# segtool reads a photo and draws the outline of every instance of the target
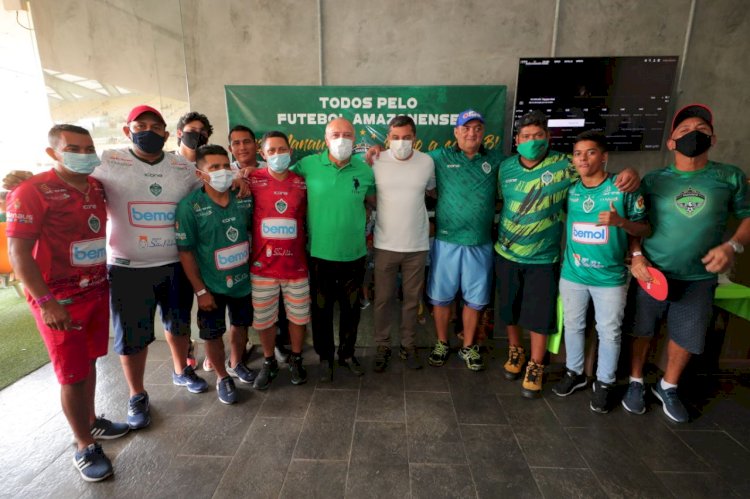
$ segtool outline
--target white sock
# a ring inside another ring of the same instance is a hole
[[[629,376],[629,383],[636,382],[643,385],[644,384],[644,380],[641,376],[641,378],[636,378],[631,376],[630,378]]]
[[[677,388],[678,385],[669,383],[667,382],[662,378],[660,382],[661,386],[661,388],[665,390],[673,388]]]

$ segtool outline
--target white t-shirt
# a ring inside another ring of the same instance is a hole
[[[104,150],[101,159],[102,163],[91,175],[104,185],[109,219],[108,264],[138,268],[156,267],[179,261],[174,229],[176,205],[182,198],[201,185],[195,174],[195,166],[184,158],[167,152],[159,163],[151,165],[139,159],[128,149]]]
[[[432,158],[425,154],[415,150],[410,159],[401,161],[394,158],[390,149],[382,152],[373,165],[377,195],[377,214],[374,235],[374,248],[398,252],[428,251],[429,223],[424,200],[425,191],[435,189],[435,170]]]
[[[230,166],[233,171],[238,171],[241,169],[240,166],[239,162],[235,160],[230,163]],[[258,161],[257,163],[257,167],[260,168],[266,167],[266,162],[262,161]]]

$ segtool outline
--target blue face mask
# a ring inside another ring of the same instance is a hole
[[[282,153],[267,158],[267,165],[273,172],[278,173],[283,173],[288,169],[291,159],[289,153]]]
[[[63,160],[62,162],[65,168],[75,173],[88,175],[93,172],[95,168],[101,164],[101,161],[95,153],[86,153],[84,154],[68,152],[62,152]]]
[[[131,140],[139,149],[148,154],[155,154],[162,151],[165,142],[165,138],[158,134],[150,130],[138,132],[131,132]]]

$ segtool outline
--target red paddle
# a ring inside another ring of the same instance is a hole
[[[646,267],[653,280],[648,282],[638,279],[639,284],[650,296],[659,301],[663,301],[666,299],[668,292],[668,285],[667,280],[663,273],[654,267]]]

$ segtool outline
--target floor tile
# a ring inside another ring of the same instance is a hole
[[[294,455],[295,459],[314,459],[345,460],[349,459],[358,393],[352,390],[316,390],[312,399]]]
[[[341,461],[295,460],[291,464],[279,496],[281,498],[290,498],[297,499],[301,497],[326,499],[335,498],[343,498],[345,494],[345,487],[347,471],[347,462]]]
[[[544,497],[557,498],[603,499],[607,497],[593,473],[587,469],[564,469],[542,468],[532,468],[531,472],[536,482]]]
[[[380,374],[368,374],[363,377],[360,390],[356,419],[360,421],[380,421],[405,423],[404,379],[402,374],[382,373]]]
[[[368,422],[357,422],[355,425],[351,456],[351,463],[393,464],[397,465],[408,464],[406,424],[402,423]]]
[[[217,457],[175,456],[149,495],[153,497],[188,497],[199,498],[212,496],[230,461],[229,457]]]
[[[520,396],[520,394],[515,395],[497,396],[497,397],[511,426],[546,425],[560,426],[559,422],[544,399],[527,399]]]
[[[677,431],[680,438],[691,448],[715,471],[725,480],[729,482],[734,491],[744,497],[750,497],[750,476],[748,464],[750,460],[750,452],[724,432],[714,431]]]
[[[416,370],[408,369],[404,369],[405,390],[411,392],[448,392],[449,388],[447,378],[447,369],[433,368],[429,366],[425,366],[424,368]]]
[[[583,468],[588,467],[564,428],[548,425],[515,426],[513,430],[527,462],[532,467]]]
[[[354,499],[367,498],[377,499],[386,498],[406,498],[410,497],[409,465],[405,463],[399,464],[352,462],[349,466],[346,487],[346,497]]]
[[[706,473],[689,473],[655,472],[656,476],[661,480],[665,487],[669,488],[676,497],[683,499],[693,498],[700,499],[712,497],[720,498],[736,498],[743,497],[732,490],[730,483],[726,481],[717,473],[712,472]]]
[[[442,498],[459,498],[476,497],[476,490],[468,466],[463,465],[410,464],[411,489],[412,497],[416,499],[423,498],[427,499]]]
[[[449,393],[419,392],[406,392],[407,433],[410,463],[465,463],[465,456],[461,443],[461,439],[455,414]]]

